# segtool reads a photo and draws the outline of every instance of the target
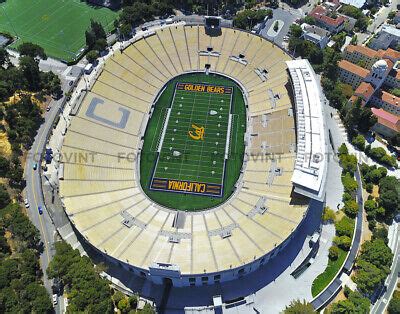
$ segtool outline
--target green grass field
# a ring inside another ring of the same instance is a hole
[[[232,193],[243,163],[244,143],[244,134],[246,127],[246,116],[243,96],[238,86],[230,80],[220,76],[200,74],[188,74],[176,78],[169,83],[157,102],[153,115],[147,126],[141,158],[141,183],[144,190],[153,200],[162,205],[177,209],[191,211],[213,207],[225,201]],[[152,178],[207,183],[207,190],[194,196],[195,191],[158,191],[153,189],[166,190],[155,185]],[[227,87],[232,90],[233,94],[225,93],[224,94],[179,90],[174,91],[176,82],[193,83],[200,83]],[[193,123],[198,127],[204,127],[204,139],[197,139]],[[226,138],[230,134],[228,153],[229,158],[225,159]],[[229,113],[231,113],[231,133],[228,132]],[[222,187],[217,193],[210,192],[216,186]],[[167,113],[171,106],[171,112],[168,120]],[[165,136],[161,136],[165,128]],[[195,137],[190,137],[189,132]],[[178,152],[179,156],[173,153]],[[157,149],[160,153],[158,157]]]
[[[33,42],[43,47],[48,56],[67,61],[73,61],[81,53],[81,49],[85,47],[85,30],[89,27],[91,18],[101,23],[107,31],[113,30],[113,22],[118,13],[105,8],[95,7],[90,6],[85,3],[78,0],[8,0],[4,3],[0,4],[0,32],[5,32],[19,39],[10,46],[15,48],[23,42]]]

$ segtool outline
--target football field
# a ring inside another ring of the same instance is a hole
[[[157,146],[158,157],[153,174],[151,185],[151,190],[162,190],[172,192],[222,197],[225,169],[225,162],[229,154],[230,131],[231,125],[231,107],[233,91],[232,87],[198,83],[198,84],[177,82],[175,86],[174,96],[170,107],[165,113],[165,120],[161,137]]]
[[[118,13],[105,8],[90,6],[85,3],[78,0],[8,0],[0,5],[0,32],[8,33],[18,40],[11,45],[14,49],[23,42],[33,42],[43,47],[48,56],[67,61],[72,61],[78,57],[85,45],[85,31],[90,25],[91,18],[101,23],[107,32],[113,30],[113,21],[117,17]]]
[[[246,111],[244,98],[239,86],[229,79],[218,75],[199,73],[190,73],[175,78],[169,82],[161,92],[155,103],[150,119],[147,125],[142,149],[140,155],[140,179],[142,188],[151,199],[164,206],[180,210],[191,211],[204,209],[213,207],[225,201],[233,192],[243,164],[244,148],[244,135],[246,128]]]

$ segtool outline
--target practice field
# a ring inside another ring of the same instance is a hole
[[[167,114],[162,136],[158,146],[159,155],[151,184],[151,189],[180,193],[216,196],[222,197],[224,176],[225,161],[228,156],[229,146],[229,139],[231,124],[231,100],[233,92],[233,87],[178,82],[176,85],[173,100]]]
[[[85,45],[85,31],[90,25],[90,19],[100,22],[107,31],[113,30],[113,21],[117,17],[118,13],[105,8],[90,6],[83,2],[76,0],[8,0],[4,3],[0,4],[0,31],[8,33],[19,39],[10,46],[15,48],[23,42],[32,42],[38,44],[43,47],[48,55],[52,57],[67,61],[72,61],[80,54],[81,50]]]
[[[157,102],[152,117],[147,126],[141,158],[141,179],[142,187],[151,198],[162,205],[181,210],[197,210],[216,206],[225,200],[232,192],[239,175],[243,160],[244,144],[244,135],[246,124],[244,101],[241,91],[235,83],[228,79],[220,76],[199,74],[189,74],[177,78],[169,83]]]

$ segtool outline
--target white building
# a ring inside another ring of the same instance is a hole
[[[329,38],[330,32],[326,30],[314,25],[310,25],[306,23],[302,23],[301,27],[303,31],[303,35],[302,35],[304,39],[314,43],[320,47],[321,49],[325,48],[329,41]]]
[[[375,50],[384,49],[393,48],[395,49],[400,42],[400,29],[397,29],[397,28],[390,25],[384,25],[376,38],[371,42],[370,47],[371,48]]]

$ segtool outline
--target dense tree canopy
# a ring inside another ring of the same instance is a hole
[[[64,242],[59,242],[55,244],[56,250],[56,254],[50,263],[47,271],[49,278],[59,278],[67,288],[69,297],[69,303],[68,310],[71,312],[79,312],[83,311],[91,313],[112,313],[111,291],[106,280],[103,279],[96,273],[92,263],[88,257],[81,257],[78,250],[73,250],[70,245]]]
[[[297,300],[295,300],[291,302],[289,306],[286,307],[283,313],[286,314],[315,314],[317,313],[314,309],[312,305],[304,300],[303,301]]]

